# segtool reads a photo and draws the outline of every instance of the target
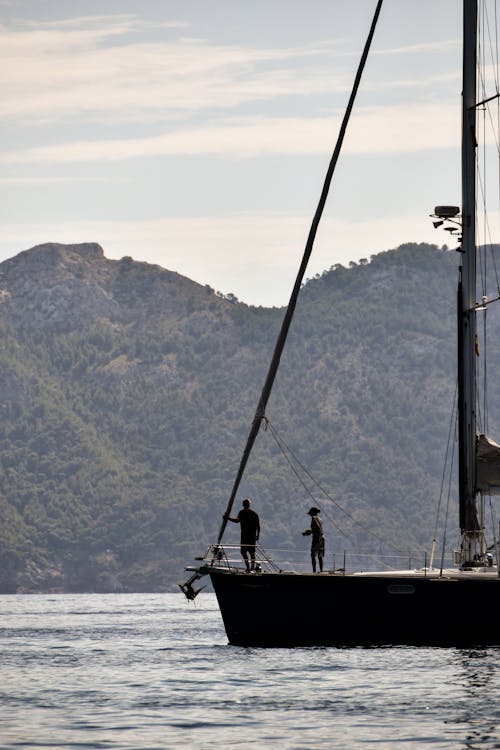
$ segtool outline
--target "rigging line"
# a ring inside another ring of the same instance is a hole
[[[496,62],[495,73],[496,71],[497,91],[499,90],[500,68],[499,49],[500,47],[498,35],[498,5],[497,0],[495,0],[494,8],[495,10],[495,40]],[[497,97],[496,104],[496,133],[497,153],[500,157],[500,150],[499,146],[500,138],[500,99]],[[500,201],[500,168],[497,168],[497,201]],[[497,280],[497,289],[500,289],[497,272],[495,256],[493,252],[493,245],[491,248],[491,254]],[[497,204],[497,211],[499,208]]]
[[[482,100],[478,102],[474,106],[478,108],[481,107],[494,100],[498,100],[500,97],[500,93],[497,93],[493,95]],[[482,83],[484,88],[484,81],[485,80],[481,79]]]
[[[478,395],[476,399],[477,403],[477,424],[479,428],[480,432],[485,433],[484,423],[480,400]],[[477,376],[475,380],[476,388],[476,394],[479,393],[479,384]]]
[[[449,509],[451,493],[452,480],[455,450],[453,450],[452,453],[448,482],[448,489],[446,509],[445,518],[445,522],[443,531],[442,550],[440,568],[440,575],[442,575],[444,566],[444,560],[447,536],[447,530],[449,515]],[[457,441],[458,421],[458,409],[455,414],[454,445],[454,447]]]
[[[478,20],[479,24],[478,33],[478,47],[476,75],[478,83],[478,88],[481,92],[483,98],[486,97],[486,84],[484,74],[485,69],[484,62],[484,35],[485,31],[484,16],[484,3],[481,8],[482,12],[478,14]],[[475,172],[476,183],[479,183],[481,190],[483,213],[484,218],[485,194],[485,190],[483,182],[481,178],[479,152],[476,157]],[[481,251],[479,254],[479,273],[481,281],[481,287],[482,293],[484,296],[485,278],[485,271],[483,265],[483,257]],[[475,118],[477,123],[478,131],[480,126],[479,121],[480,105],[475,104]],[[483,105],[483,114],[481,120],[482,132],[483,136],[481,142],[484,143],[484,128],[485,118],[484,113],[485,109]],[[479,229],[479,223],[476,226],[476,233]],[[484,151],[481,152],[484,162]],[[477,244],[477,236],[475,240]]]
[[[494,54],[495,46],[492,41],[491,26],[489,17],[487,4],[485,2],[484,7],[484,19],[483,26],[485,37],[487,36],[488,41],[489,45],[488,44],[491,60],[492,70],[496,75],[495,59]],[[484,69],[486,69],[486,44],[485,42],[483,47],[484,51],[484,59],[483,61]],[[498,79],[495,74],[495,81],[497,96],[499,91],[498,84]]]
[[[494,271],[496,281],[497,291],[500,292],[500,281],[497,266],[494,250],[494,244],[492,241],[490,236],[489,248],[490,252],[490,257]],[[490,234],[489,222],[488,223],[488,230]],[[500,169],[499,171],[499,179],[500,177]],[[500,189],[500,182],[499,187]]]
[[[476,181],[480,186],[483,229],[483,239],[487,234],[486,229],[487,225],[486,200],[486,150],[485,146],[486,114],[487,89],[487,85],[485,76],[486,70],[485,60],[486,56],[486,32],[489,28],[485,3],[482,3],[479,18],[477,67],[476,71],[478,83],[484,101],[475,105],[477,126],[482,129],[481,150],[477,155],[475,172],[476,176]],[[486,253],[480,249],[478,253],[479,271],[481,282],[481,291],[483,297],[486,293]],[[479,239],[479,221],[476,227],[477,231],[476,244],[480,248],[482,243]],[[482,158],[482,175],[480,164],[480,154]],[[482,108],[482,116],[479,115]]]
[[[495,0],[494,7],[494,17],[495,39],[495,43],[494,47],[496,55],[496,59],[494,65],[495,73],[495,77],[497,84],[497,91],[500,89],[498,84],[499,78],[499,56],[498,23],[498,7],[497,0]]]
[[[489,430],[488,417],[489,417],[488,408],[487,391],[488,387],[487,374],[487,324],[487,308],[483,312],[483,345],[484,349],[483,362],[483,402],[484,424],[484,432],[487,436]]]
[[[452,408],[450,418],[447,441],[445,457],[443,468],[440,491],[433,538],[436,539],[439,520],[444,487],[446,476],[446,468],[448,464],[448,458],[450,450],[450,445],[451,443],[453,453],[455,444],[452,439],[454,418],[456,420],[456,404],[458,392],[458,381],[457,379],[455,387]]]
[[[498,26],[498,5],[497,0],[495,0],[494,8],[495,22],[495,53],[496,51],[495,72],[497,92],[499,89],[500,70],[499,51]],[[497,98],[497,125],[498,127],[499,118],[498,118],[500,102],[499,98]]]
[[[496,116],[496,132],[497,154],[497,211],[499,211],[500,195],[500,150],[499,146],[500,138],[500,99],[497,99]],[[491,243],[491,253],[497,284],[497,290],[500,291],[500,287],[495,256],[493,249],[493,243]],[[497,56],[498,54],[498,45],[497,47]],[[495,4],[495,10],[496,8],[496,2]]]
[[[483,236],[485,236],[486,216],[486,185],[485,181],[486,175],[486,150],[484,146],[485,142],[485,110],[483,110],[483,114],[481,119],[482,131],[482,141],[483,147],[481,151],[482,157],[482,173],[484,177],[482,181],[479,164],[479,155],[476,160],[476,180],[481,187],[483,227]],[[482,295],[486,295],[486,279],[485,254],[479,250],[479,258],[481,285]],[[477,232],[479,235],[479,223],[478,221]]]
[[[498,33],[498,27],[497,0],[495,0],[494,6],[495,34],[495,47],[496,59],[493,64],[493,68],[495,72],[496,91],[499,92],[499,56]],[[497,157],[499,154],[499,126],[500,102],[497,97],[496,104],[496,130],[492,121],[492,130],[494,134],[497,148]],[[500,169],[498,169],[498,158],[497,160],[497,202],[500,196]],[[492,246],[491,249],[491,256],[497,280],[497,289],[499,288],[498,283],[498,278],[495,259]],[[493,120],[491,113],[489,118]],[[497,204],[497,211],[498,209],[498,202]]]
[[[267,417],[265,417],[266,425],[288,464],[302,486],[313,502],[316,502],[316,499],[302,478],[290,459],[282,445],[281,441],[276,432],[275,429],[269,421]],[[355,546],[351,537],[327,514],[325,514],[329,520],[339,533]],[[285,443],[285,449],[289,450]],[[289,451],[294,459],[293,453]]]
[[[491,493],[489,490],[488,494],[489,506],[490,516],[491,528],[492,530],[494,547],[497,548],[496,526],[494,510]]]
[[[294,453],[291,449],[278,434],[274,426],[266,416],[266,423],[270,431],[285,456],[285,450],[293,459],[300,468],[316,486],[325,497],[327,498],[354,523],[358,523],[354,517],[350,514],[335,500],[328,493],[313,476],[307,468]]]
[[[496,148],[498,154],[499,148],[499,138],[498,129],[495,125],[495,119],[492,114],[492,110],[490,106],[484,106],[483,111],[487,113],[490,124],[492,136],[494,140]],[[492,98],[496,99],[497,110],[499,104],[500,98],[500,94]]]
[[[486,177],[487,172],[486,149],[486,121],[487,107],[483,106],[481,115],[479,107],[476,108],[476,118],[478,129],[481,128],[482,135],[481,142],[481,148],[477,155],[476,162],[476,183],[480,185],[482,220],[482,230],[483,242],[479,241],[479,220],[477,224],[477,232],[476,243],[480,249],[478,253],[482,296],[486,295],[486,253],[483,246],[482,250],[480,245],[485,243],[485,239],[488,234],[487,230],[488,226],[487,212]],[[478,67],[477,72],[481,85],[483,95],[486,95],[485,64],[485,51],[484,37],[486,23],[481,23],[481,51],[477,61]],[[483,4],[483,14],[486,12]],[[480,21],[484,21],[483,16]]]
[[[500,97],[497,66],[492,53],[492,68],[494,72],[495,94],[487,96],[486,64],[485,59],[486,55],[484,51],[486,46],[481,34],[484,33],[484,24],[483,27],[483,32],[479,31],[479,48],[477,64],[477,68],[478,88],[480,88],[483,98],[475,103],[474,108],[478,111],[480,108],[489,110],[488,104],[493,101],[498,101]],[[489,23],[487,23],[490,52],[493,47],[491,41],[491,34],[489,31]],[[496,50],[498,57],[498,47]]]
[[[227,524],[227,518],[230,513],[250,455],[253,445],[258,434],[277,371],[307,266],[313,247],[317,231],[326,201],[353,107],[375,31],[382,6],[383,0],[378,0],[369,32],[355,77],[354,83],[325,179],[317,208],[310,229],[303,257],[276,344],[269,370],[264,384],[237,473],[218,536],[218,545],[221,541]]]
[[[498,25],[498,2],[495,0],[494,5],[494,12],[495,44],[494,48],[496,54],[496,58],[494,66],[495,73],[496,89],[497,93],[499,90],[499,73],[500,69],[499,50]],[[500,116],[500,101],[497,97],[496,118],[496,131],[497,155],[499,151],[498,147],[500,132],[499,134]],[[500,169],[497,169],[497,201],[500,201]],[[496,264],[492,248],[491,253],[496,276]],[[497,289],[498,285],[498,275],[497,278]]]
[[[495,43],[493,44],[491,32],[491,26],[486,5],[483,3],[483,13],[481,17],[483,33],[487,27],[490,54],[496,93],[494,96],[486,97],[487,86],[485,78],[486,64],[485,57],[486,43],[483,41],[480,65],[478,62],[478,76],[481,82],[484,99],[476,105],[487,111],[492,133],[498,154],[500,150],[499,145],[500,141],[499,126],[500,119],[499,66],[499,56],[497,12],[497,1],[494,5],[494,11],[495,22],[494,26],[495,34]],[[492,244],[488,214],[484,206],[484,220],[485,224],[484,235],[484,244],[486,244],[486,236]],[[492,248],[490,248],[492,262],[497,282],[497,289],[500,288],[496,263]],[[485,105],[496,99],[497,109],[496,124],[490,107]],[[484,174],[486,178],[486,140],[484,136],[483,141]],[[500,170],[498,170],[498,195],[500,198]],[[483,202],[486,207],[485,198],[483,194]]]
[[[488,307],[492,304],[496,302],[500,301],[500,292],[499,295],[494,297],[489,297],[485,303]],[[482,309],[483,305],[482,303],[475,306],[476,309],[480,307],[481,307]]]
[[[483,298],[487,293],[487,251],[486,238],[490,239],[491,244],[491,236],[487,206],[486,183],[487,162],[486,157],[486,108],[483,108],[482,121],[482,174],[479,165],[479,154],[476,163],[476,180],[480,188],[482,203],[483,231],[482,247],[480,241],[478,244],[478,256],[480,271],[481,287],[481,291]],[[486,391],[486,330],[484,326],[485,318],[483,318],[483,340],[482,342],[484,355],[482,360],[483,364],[483,416],[481,416],[481,408],[479,383],[477,378],[476,383],[477,405],[477,415],[478,423],[483,424],[482,431],[487,434],[487,414]],[[484,70],[484,59],[483,64],[480,70]],[[498,287],[498,276],[497,278],[497,289]],[[479,230],[479,223],[477,227]]]
[[[484,233],[483,243],[485,252],[487,247],[489,248],[491,258],[494,270],[497,288],[500,293],[500,283],[495,256],[493,249],[493,244],[492,233],[489,218],[489,214],[485,209],[486,200],[484,186],[484,182],[480,173],[477,173],[477,179],[482,197],[483,207],[483,214],[485,227],[483,231]],[[482,291],[484,296],[487,292],[486,286],[487,280],[487,275],[483,266],[483,257],[480,251],[479,254],[480,272]],[[499,182],[499,195],[500,193],[500,180]],[[500,179],[500,169],[499,171],[499,181]],[[486,237],[490,241],[486,242]]]
[[[407,553],[389,543],[355,518],[338,503],[322,486],[312,475],[307,468],[296,456],[282,438],[278,436],[276,429],[266,416],[266,424],[277,443],[281,442],[287,452],[291,455],[293,459],[302,470],[317,487],[327,500],[331,502],[352,521],[354,525],[358,526],[369,535],[382,544],[391,546],[394,551],[402,555]],[[280,448],[285,456],[285,451],[280,446]]]

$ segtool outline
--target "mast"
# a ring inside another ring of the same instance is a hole
[[[475,318],[476,290],[476,224],[475,220],[476,188],[475,168],[476,164],[476,54],[478,9],[476,0],[463,0],[463,81],[462,104],[462,250],[463,256],[458,293],[458,377],[459,399],[459,493],[460,525],[462,537],[460,562],[462,566],[470,564],[481,556],[481,536],[477,516],[475,483],[476,429],[476,367],[475,358],[476,322]]]

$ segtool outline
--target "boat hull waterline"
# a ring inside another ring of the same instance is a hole
[[[495,571],[449,571],[449,575],[416,571],[376,574],[338,574],[276,573],[248,574],[210,567],[207,571],[214,588],[230,645],[270,647],[313,646],[378,646],[389,645],[465,647],[500,645],[500,579]],[[468,618],[463,616],[463,610],[470,607],[479,615],[473,629]]]

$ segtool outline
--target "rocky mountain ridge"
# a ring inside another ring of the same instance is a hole
[[[24,252],[0,265],[0,410],[0,591],[89,591],[174,590],[185,566],[215,540],[280,325],[284,310],[249,307],[168,270],[129,259],[108,260],[98,244],[77,245],[46,244]],[[268,431],[261,431],[241,489],[254,499],[263,523],[263,546],[300,551],[305,510],[314,500],[332,513],[334,523],[327,530],[327,554],[369,547],[378,554],[385,550],[366,530],[371,528],[392,547],[422,552],[432,535],[455,380],[455,335],[454,304],[458,254],[431,246],[410,244],[348,268],[337,266],[304,285],[267,414],[282,436],[338,502],[306,493],[279,453]],[[499,388],[492,384],[492,399],[500,403]],[[237,542],[237,531],[228,528],[228,541]]]

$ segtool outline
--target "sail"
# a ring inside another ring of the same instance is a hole
[[[491,440],[485,435],[479,435],[477,439],[476,448],[476,490],[484,492],[489,492],[495,494],[500,494],[500,446]]]

